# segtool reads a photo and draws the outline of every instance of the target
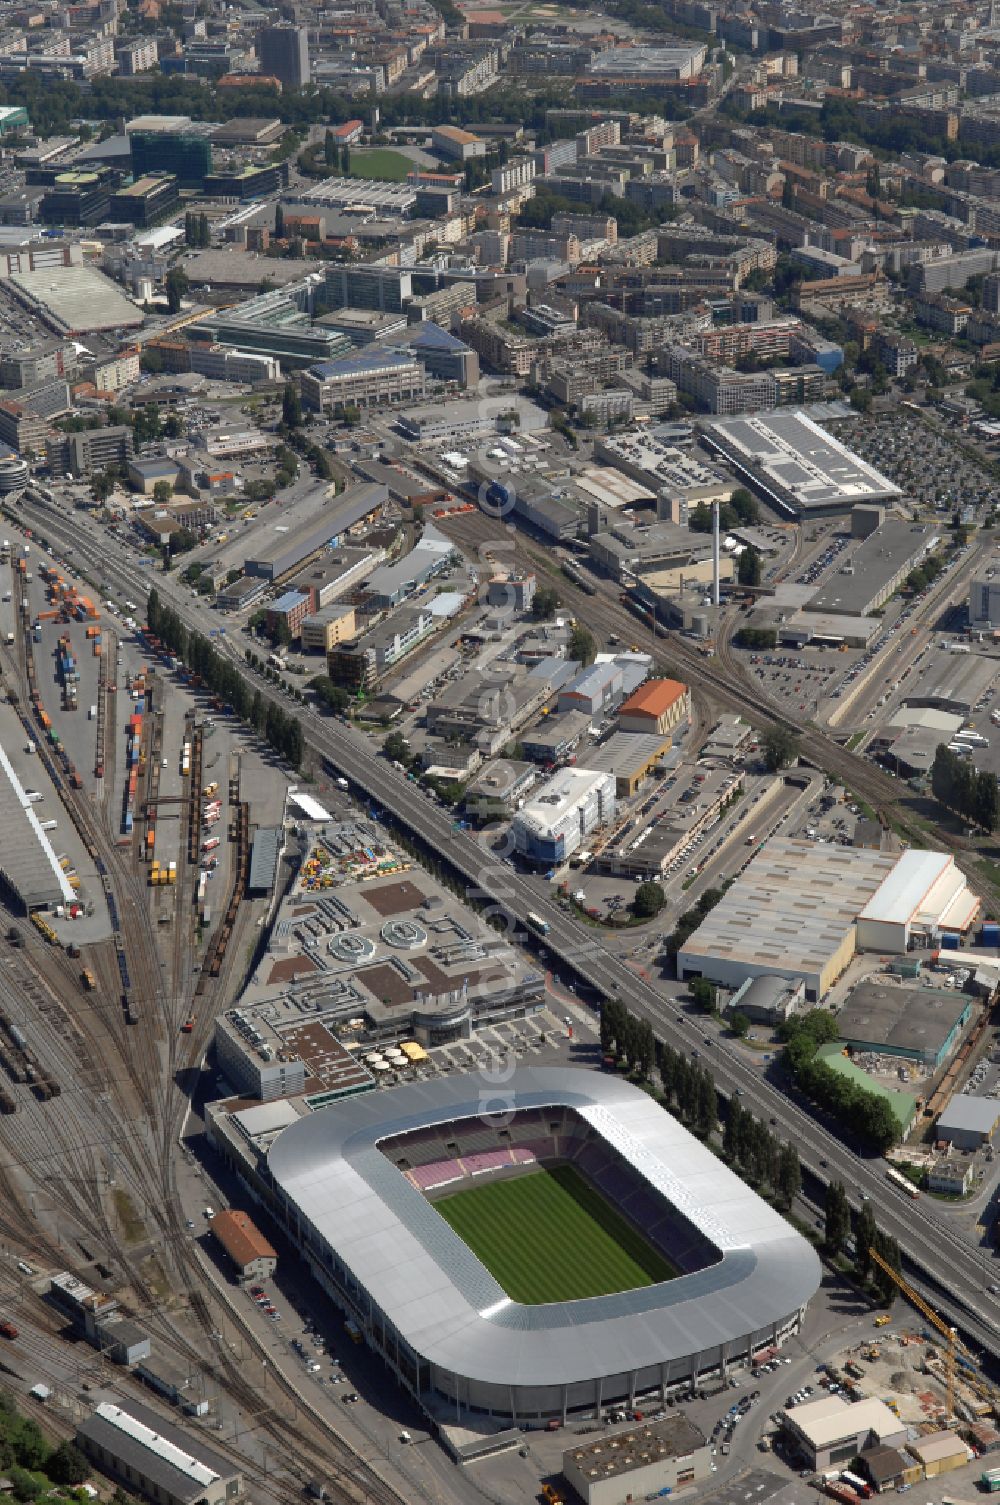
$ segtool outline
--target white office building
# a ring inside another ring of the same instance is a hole
[[[580,847],[587,833],[614,820],[616,782],[613,773],[570,767],[559,770],[539,788],[533,797],[515,816],[512,825],[516,850],[530,860],[546,866],[558,866]]]

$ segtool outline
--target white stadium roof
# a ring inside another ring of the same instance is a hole
[[[423,1195],[378,1147],[381,1142],[426,1127],[482,1117],[497,1107],[484,1106],[482,1075],[466,1074],[359,1097],[313,1113],[282,1132],[267,1154],[270,1172],[303,1236],[311,1228],[313,1249],[327,1247],[415,1353],[440,1370],[496,1392],[570,1385],[651,1369],[691,1355],[744,1351],[755,1334],[768,1333],[806,1305],[820,1284],[817,1255],[792,1227],[644,1092],[618,1079],[579,1069],[519,1067],[501,1087],[504,1111],[568,1107],[607,1141],[720,1252],[716,1262],[669,1281],[596,1298],[533,1307],[516,1304]]]

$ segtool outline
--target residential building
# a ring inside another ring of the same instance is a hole
[[[116,50],[117,70],[123,77],[130,77],[150,71],[156,67],[158,62],[158,46],[154,37],[138,37],[117,45]]]
[[[308,33],[305,27],[290,25],[263,26],[257,33],[256,50],[262,73],[273,75],[278,78],[285,89],[299,89],[310,83],[311,78],[308,39]]]
[[[22,455],[30,452],[38,457],[46,452],[46,444],[50,434],[49,426],[44,417],[32,411],[23,404],[11,399],[0,400],[0,441],[9,445]]]
[[[335,602],[304,617],[300,625],[300,638],[303,651],[329,653],[339,644],[353,639],[356,634],[356,623],[355,606]]]
[[[501,166],[492,170],[491,177],[491,187],[494,194],[505,195],[531,184],[535,176],[536,166],[534,159],[527,156],[513,158]]]
[[[53,472],[62,475],[70,475],[83,479],[109,467],[126,465],[133,455],[133,430],[131,425],[114,425],[100,429],[89,429],[62,435],[49,441],[46,447],[48,463]]]

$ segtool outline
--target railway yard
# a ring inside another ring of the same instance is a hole
[[[52,1362],[51,1349],[64,1323],[36,1290],[36,1275],[68,1267],[115,1293],[150,1333],[158,1351],[203,1377],[226,1403],[212,1409],[239,1436],[250,1436],[249,1460],[261,1472],[261,1498],[299,1499],[304,1482],[336,1458],[336,1439],[298,1408],[297,1448],[293,1456],[278,1448],[296,1411],[296,1397],[277,1372],[253,1385],[227,1343],[216,1341],[226,1317],[207,1290],[185,1220],[180,1211],[177,1144],[188,1102],[177,1088],[195,1070],[209,1042],[217,1000],[235,987],[253,935],[251,909],[243,900],[249,859],[247,782],[258,794],[266,787],[276,814],[275,773],[218,722],[207,699],[163,675],[144,649],[102,622],[100,659],[85,650],[94,640],[68,610],[50,610],[51,580],[62,578],[37,546],[2,566],[10,582],[12,629],[3,656],[5,743],[22,747],[17,759],[23,782],[56,828],[44,833],[75,880],[70,903],[55,906],[46,920],[15,917],[12,913],[4,956],[4,1008],[0,1019],[1,1110],[10,1122],[3,1139],[1,1236],[7,1257],[0,1266],[3,1305],[20,1327],[6,1367],[29,1384],[44,1372],[54,1393],[47,1403],[48,1419],[71,1436],[85,1374],[106,1378],[106,1360]],[[339,1499],[398,1499],[374,1471],[346,1452]],[[202,780],[218,785],[225,815],[212,828],[224,834],[210,869],[204,852]],[[79,705],[94,704],[95,714],[67,706],[58,657],[67,639],[79,664]],[[211,872],[211,905],[197,899],[200,873]],[[247,1444],[211,1440],[244,1460]],[[170,882],[152,885],[153,862],[170,874]]]
[[[968,884],[955,966],[997,908],[1000,886],[988,841],[959,821],[931,822],[915,756],[941,732],[977,731],[976,766],[989,768],[996,678],[989,645],[971,640],[960,618],[971,580],[996,557],[990,532],[952,550],[934,580],[888,597],[847,631],[831,606],[813,636],[794,633],[805,600],[865,574],[864,542],[843,519],[760,522],[765,590],[753,598],[731,590],[708,637],[658,623],[635,589],[607,579],[584,558],[477,510],[448,509],[434,524],[454,553],[412,600],[454,599],[430,640],[378,684],[391,718],[360,710],[349,727],[304,697],[283,659],[264,670],[248,611],[224,616],[170,574],[155,586],[188,627],[203,633],[268,703],[297,704],[308,747],[301,774],[289,769],[143,624],[149,572],[130,538],[33,495],[8,511],[0,626],[10,819],[24,821],[24,871],[4,868],[10,911],[0,1043],[1,1294],[20,1333],[9,1355],[24,1392],[45,1373],[49,1422],[71,1435],[90,1388],[127,1400],[137,1389],[129,1368],[64,1350],[48,1284],[61,1269],[120,1304],[154,1347],[152,1363],[184,1372],[206,1402],[188,1424],[243,1468],[256,1498],[291,1502],[318,1479],[335,1502],[518,1497],[558,1456],[539,1439],[470,1480],[441,1450],[411,1449],[426,1420],[321,1302],[279,1224],[270,1222],[282,1272],[249,1301],[233,1284],[210,1232],[217,1208],[241,1207],[275,1131],[342,1096],[490,1070],[495,1056],[596,1064],[595,1001],[614,992],[692,1057],[712,1048],[723,1095],[739,1092],[795,1135],[809,1175],[801,1215],[813,1224],[830,1164],[842,1153],[857,1186],[886,1187],[880,1161],[841,1148],[772,1078],[780,1043],[771,1023],[754,1019],[741,1041],[725,1025],[736,983],[721,983],[718,1019],[700,1017],[666,943],[687,914],[752,878],[757,855],[791,849],[806,866],[876,851],[888,869],[928,846]],[[894,1209],[908,1259],[986,1356],[1000,1335],[981,1275],[997,1172],[992,1156],[975,1157],[976,1228],[958,1203]],[[907,1075],[928,1094],[900,1153],[931,1167],[926,1140],[934,1116],[967,1081],[985,1098],[979,1062],[1000,1048],[978,1001],[955,1056]],[[471,912],[449,911],[448,872],[514,911],[519,945],[503,944]],[[555,613],[539,620],[527,606],[493,622],[485,583],[499,574],[558,592]],[[612,803],[571,849],[552,847],[556,805],[576,798],[577,778]],[[865,979],[895,984],[860,948],[831,989],[824,973],[812,1000],[839,1014]],[[462,800],[448,799],[449,761],[473,724],[493,751],[461,772]],[[938,935],[912,945],[926,986],[955,986]],[[908,1087],[876,1043],[857,1057],[881,1091]],[[767,767],[769,734],[794,736],[792,766]],[[572,663],[573,632],[585,624],[597,662]],[[778,624],[784,641],[742,643],[746,625]],[[506,737],[489,720],[498,686],[513,719]],[[663,893],[656,913],[643,919],[635,900],[651,882]],[[942,1246],[964,1283],[948,1292],[939,1284]],[[836,1323],[823,1295],[814,1318],[827,1339]]]

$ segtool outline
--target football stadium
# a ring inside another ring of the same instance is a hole
[[[272,1189],[316,1279],[428,1411],[460,1424],[472,1411],[507,1421],[557,1418],[674,1392],[726,1374],[794,1333],[821,1277],[816,1254],[797,1232],[643,1091],[617,1078],[579,1069],[519,1067],[499,1087],[482,1074],[463,1075],[367,1094],[314,1112],[281,1131],[267,1154]]]

